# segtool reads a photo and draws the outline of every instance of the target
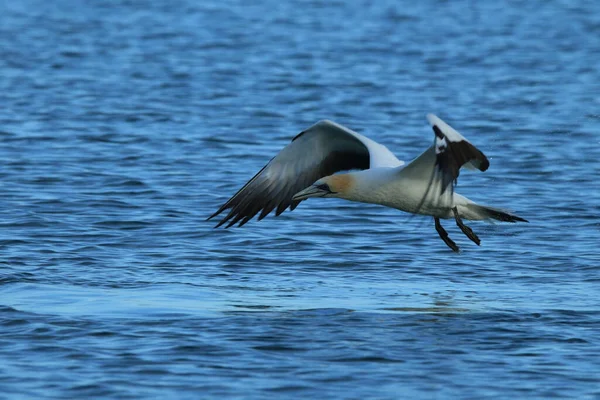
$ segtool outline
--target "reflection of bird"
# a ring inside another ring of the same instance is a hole
[[[322,120],[299,134],[230,199],[217,210],[208,220],[229,209],[228,214],[218,223],[217,227],[228,222],[227,228],[239,222],[240,227],[260,212],[259,221],[276,208],[276,216],[289,207],[292,211],[303,200],[313,197],[335,197],[358,202],[379,204],[415,214],[434,216],[435,227],[442,240],[454,251],[460,250],[439,222],[441,218],[454,218],[458,226],[465,235],[479,246],[481,240],[462,220],[498,220],[507,222],[528,221],[506,211],[479,205],[453,191],[462,166],[474,168],[484,171],[490,166],[486,156],[456,131],[435,115],[429,114],[427,118],[435,133],[434,144],[408,165],[399,160],[384,146],[334,122]],[[334,173],[348,170],[362,170],[341,174]]]

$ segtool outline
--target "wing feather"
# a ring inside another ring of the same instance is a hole
[[[438,117],[430,113],[427,118],[432,127],[435,135],[434,143],[436,158],[435,167],[434,171],[441,177],[441,195],[450,187],[450,192],[453,193],[456,185],[460,170],[465,164],[469,164],[483,172],[489,168],[489,162],[486,156],[459,133]]]
[[[232,197],[207,219],[210,219],[229,209],[227,215],[215,226],[218,227],[226,223],[228,228],[238,222],[241,227],[259,213],[258,221],[275,209],[275,214],[279,215],[288,208],[293,211],[301,201],[292,201],[292,196],[321,178],[342,171],[356,169],[368,169],[372,161],[368,146],[362,139],[363,137],[340,125],[327,121],[321,121],[300,133]]]
[[[417,182],[427,182],[426,189],[417,209],[417,213],[426,201],[434,204],[452,204],[452,198],[460,171],[463,166],[476,168],[483,172],[489,168],[489,162],[486,156],[459,133],[435,115],[429,114],[427,118],[434,132],[434,144],[399,172]]]

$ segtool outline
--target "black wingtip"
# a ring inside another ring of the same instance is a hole
[[[218,211],[214,213],[205,220],[205,221],[209,221],[220,214],[225,209],[219,209]],[[213,227],[214,229],[218,228],[224,224],[224,223],[230,218],[226,217],[222,219]]]
[[[481,153],[483,156],[483,160],[480,162],[479,169],[482,172],[484,172],[489,168],[490,164],[490,163],[487,157],[482,153]]]
[[[208,221],[210,220],[224,211],[227,207],[227,203],[223,205],[218,209],[218,210],[207,218],[206,221]]]

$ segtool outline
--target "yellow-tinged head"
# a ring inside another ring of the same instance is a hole
[[[334,197],[345,198],[355,185],[355,178],[350,174],[339,174],[337,175],[333,175],[322,178],[317,181],[312,185],[294,195],[292,199],[295,200],[302,200],[313,197]]]

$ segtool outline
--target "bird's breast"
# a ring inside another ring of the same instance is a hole
[[[452,201],[449,193],[441,196],[432,189],[430,190],[420,182],[402,181],[398,181],[379,186],[373,190],[371,198],[369,202],[378,204],[397,209],[405,212],[436,216],[446,218],[451,214]]]

